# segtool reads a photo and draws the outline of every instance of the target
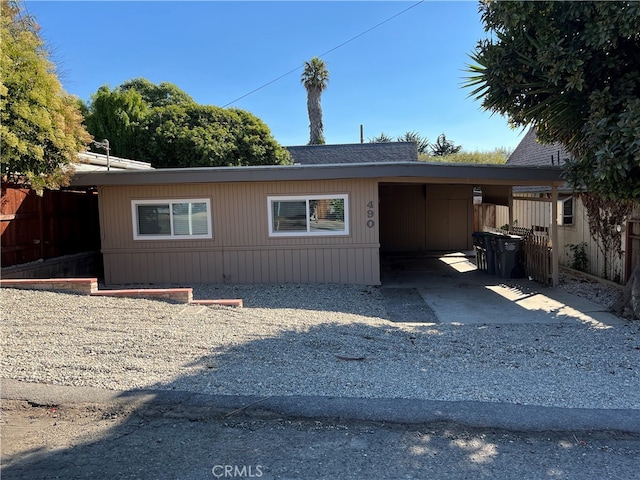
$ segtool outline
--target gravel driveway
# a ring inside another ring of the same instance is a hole
[[[124,390],[142,388],[182,390],[225,395],[306,395],[447,400],[473,400],[549,406],[596,408],[640,408],[640,325],[631,323],[598,329],[588,325],[455,325],[393,322],[381,288],[328,285],[287,285],[279,286],[220,286],[196,287],[196,298],[244,298],[245,308],[196,307],[150,300],[100,297],[1,288],[3,343],[2,356],[2,377],[23,381]]]

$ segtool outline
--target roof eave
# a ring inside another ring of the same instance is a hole
[[[71,183],[75,186],[130,185],[209,183],[319,180],[388,177],[427,178],[449,180],[453,183],[472,183],[485,184],[510,182],[514,185],[560,185],[564,183],[561,177],[561,168],[472,164],[459,164],[412,162],[389,162],[383,163],[334,164],[269,166],[225,167],[170,169],[162,169],[142,171],[120,171],[85,173],[74,176]]]

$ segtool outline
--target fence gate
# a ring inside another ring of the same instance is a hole
[[[521,261],[526,275],[536,281],[543,284],[548,285],[552,284],[551,268],[551,247],[548,235],[544,232],[540,232],[534,231],[534,228],[529,229],[518,227],[512,227],[509,232],[510,234],[517,235],[522,237],[522,247]]]

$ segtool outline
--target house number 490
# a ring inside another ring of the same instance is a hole
[[[373,201],[369,201],[367,204],[367,208],[368,208],[366,212],[367,219],[366,226],[369,228],[373,228],[375,224],[373,218],[375,214],[374,209],[373,211],[374,205]]]

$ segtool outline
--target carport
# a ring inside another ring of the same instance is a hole
[[[432,255],[456,252],[468,252],[473,250],[472,232],[485,230],[487,206],[501,205],[508,207],[509,214],[508,231],[518,233],[513,220],[513,187],[544,185],[550,188],[551,194],[548,202],[556,206],[558,197],[558,187],[564,184],[560,177],[560,167],[515,167],[500,165],[482,165],[431,163],[421,162],[407,165],[404,174],[380,178],[378,182],[379,198],[379,229],[381,264],[387,257]],[[558,285],[558,249],[553,247],[558,245],[557,212],[553,207],[548,227],[550,256],[547,268],[549,278],[542,279],[543,283]]]

